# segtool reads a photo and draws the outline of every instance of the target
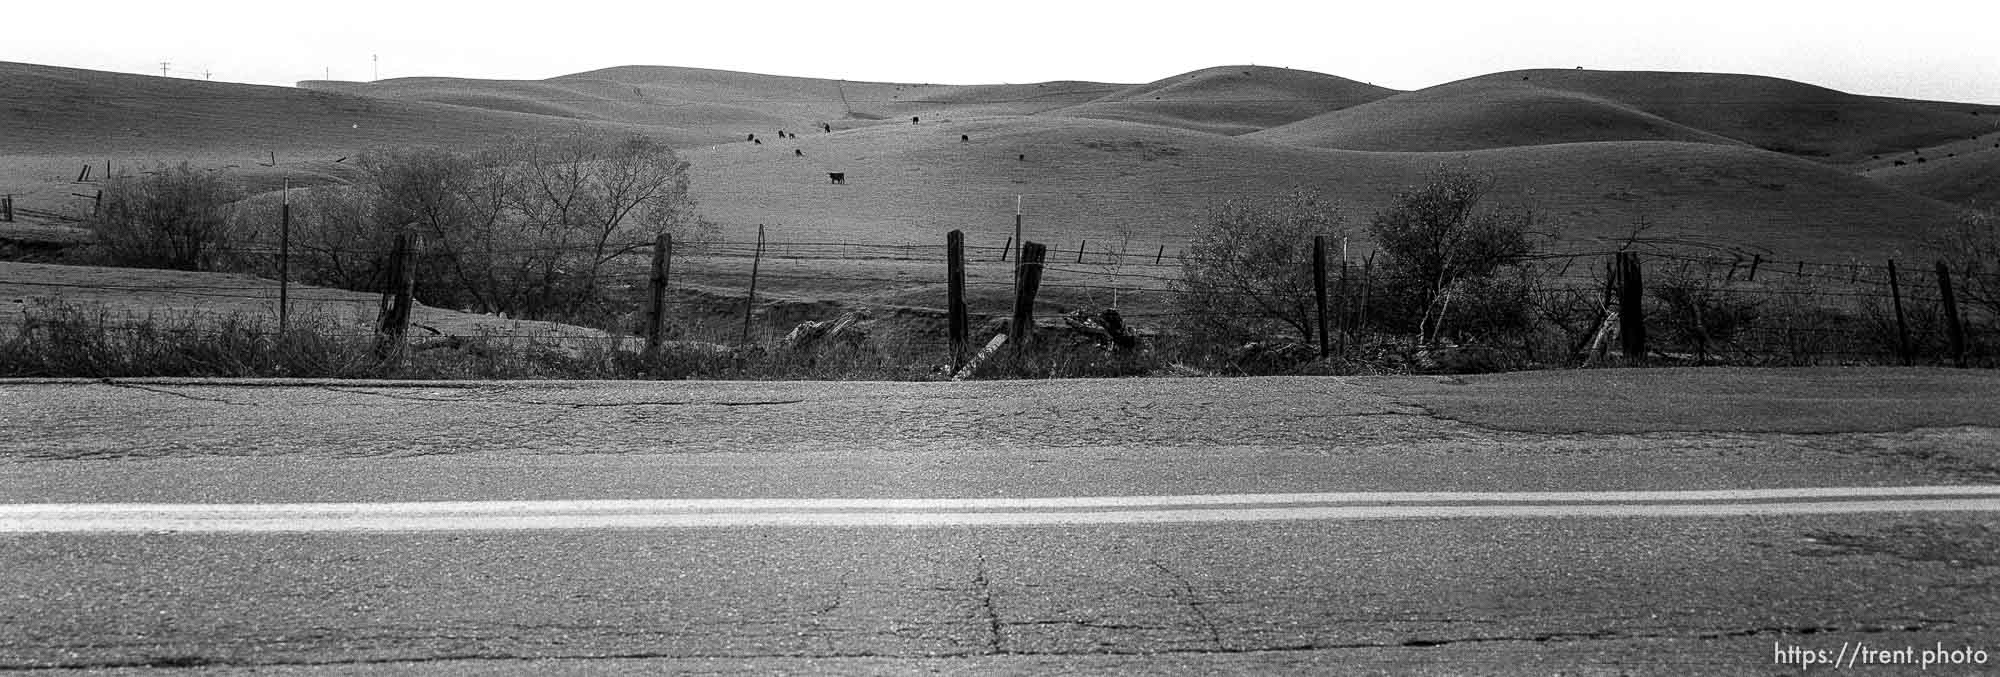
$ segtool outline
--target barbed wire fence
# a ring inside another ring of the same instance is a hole
[[[1559,333],[1558,349],[1517,347],[1522,340],[1466,323],[1436,336],[1448,343],[1500,343],[1505,348],[1539,352],[1534,362],[1556,366],[1600,363],[1613,354],[1623,363],[1992,365],[1995,361],[1996,273],[1954,269],[1942,261],[1810,261],[1675,241],[1627,241],[1617,245],[1539,252],[1517,262],[1513,293],[1530,301],[1545,333]],[[906,349],[947,357],[967,352],[947,335],[946,243],[933,244],[820,241],[705,241],[674,244],[666,293],[647,301],[655,242],[609,243],[620,254],[605,263],[590,284],[623,295],[631,307],[623,321],[597,332],[565,332],[500,323],[482,331],[483,338],[573,345],[596,342],[601,350],[641,346],[646,339],[773,344],[801,322],[826,321],[856,308],[901,315],[913,328],[899,336]],[[1184,270],[1190,265],[1217,265],[1169,245],[1079,241],[1049,244],[1040,266],[1042,299],[1028,315],[1039,326],[1059,328],[1079,311],[1114,309],[1143,333],[1166,336],[1194,319],[1251,324],[1261,319],[1253,309],[1194,311],[1178,302]],[[1396,290],[1411,283],[1369,256],[1351,253],[1329,262],[1327,321],[1339,351],[1395,343]],[[273,304],[272,315],[281,294],[296,304],[365,304],[368,297],[314,286],[279,293],[291,280],[243,279],[165,289],[142,283],[0,280],[30,296],[61,296],[68,292],[171,294],[199,303],[222,299]],[[991,321],[1014,314],[1019,245],[1010,238],[1001,243],[963,244],[969,312]],[[380,249],[256,245],[226,247],[217,252],[256,271],[298,270],[297,256],[382,257]],[[487,256],[566,254],[567,249],[518,244],[481,250]],[[380,324],[354,323],[330,336],[363,340],[385,331]],[[1642,288],[1635,296],[1622,293],[1629,282],[1616,260],[1633,256]],[[386,275],[352,288],[364,294],[392,294]],[[652,337],[641,316],[659,312],[667,331]],[[726,327],[740,322],[757,330],[728,341]],[[1647,341],[1622,343],[1629,331],[1619,327],[1643,327]],[[99,319],[105,332],[140,322]],[[1285,297],[1285,301],[1311,305],[1313,297]],[[1311,267],[1310,259],[1270,263]]]

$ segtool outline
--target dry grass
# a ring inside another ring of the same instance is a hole
[[[1079,117],[1128,121],[1227,135],[1246,134],[1394,95],[1397,91],[1339,77],[1307,71],[1255,66],[1225,66],[1200,70],[1117,91],[1092,101],[1059,109],[1056,114]]]
[[[1634,140],[1672,140],[1743,144],[1836,163],[1862,162],[1877,154],[1906,150],[1988,132],[1992,123],[1970,113],[2000,114],[2000,106],[1900,100],[1855,95],[1777,78],[1731,74],[1563,70],[1532,70],[1490,74],[1413,92],[1326,114],[1258,135],[1269,140],[1333,148],[1393,151],[1444,151],[1583,141]]]
[[[1256,134],[1256,138],[1279,143],[1353,150],[1417,152],[1457,151],[1596,141],[1676,141],[1740,145],[1737,140],[1677,123],[1609,100],[1583,94],[1532,86],[1528,83],[1497,83],[1482,81],[1465,81],[1409,93],[1321,115]]]
[[[1652,234],[1778,251],[1789,257],[1839,260],[1911,244],[1912,234],[1955,219],[1953,207],[1876,184],[1836,168],[1743,147],[1710,144],[1624,142],[1523,147],[1450,154],[1375,153],[1301,148],[1143,124],[1036,116],[965,119],[919,125],[886,125],[803,138],[796,144],[733,144],[693,150],[694,193],[732,241],[753,237],[756,224],[767,224],[780,240],[818,237],[847,241],[933,243],[949,229],[964,229],[972,244],[997,246],[1012,236],[1015,196],[1024,195],[1028,238],[1071,250],[1080,241],[1127,241],[1138,249],[1182,248],[1207,208],[1224,198],[1278,196],[1296,186],[1319,191],[1347,209],[1350,223],[1363,223],[1394,191],[1416,183],[1443,162],[1502,177],[1501,198],[1529,203],[1572,239],[1621,238],[1641,219],[1657,224]],[[827,171],[846,172],[847,186],[828,185]]]

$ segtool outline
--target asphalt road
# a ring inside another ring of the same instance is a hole
[[[2000,511],[1963,508],[1854,514],[1402,516],[1208,520],[805,524],[219,532],[149,527],[101,532],[12,530],[0,510],[0,670],[310,674],[441,672],[489,674],[854,673],[1788,674],[1872,649],[1973,649],[1956,665],[1853,665],[1876,673],[1975,674],[2000,671]],[[957,383],[730,383],[226,384],[168,381],[0,383],[0,504],[53,506],[472,502],[499,511],[528,502],[638,501],[722,513],[850,499],[859,511],[880,499],[941,499],[894,509],[928,516],[1026,500],[1366,492],[1356,505],[1394,504],[1372,492],[1668,491],[1832,487],[1932,487],[1932,493],[2000,485],[2000,379],[1982,371],[1830,370],[1607,371],[1447,378],[1314,378]],[[1585,503],[1538,496],[1489,500],[1534,506]],[[1425,495],[1423,505],[1464,506],[1468,498]],[[1672,506],[1688,501],[1655,497],[1613,503]]]

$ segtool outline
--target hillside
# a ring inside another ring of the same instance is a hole
[[[1739,144],[1731,139],[1690,127],[1603,98],[1517,82],[1463,81],[1394,96],[1321,115],[1253,134],[1255,138],[1272,142],[1335,149],[1412,152],[1460,151],[1549,144],[1603,141],[1677,141],[1725,144]]]
[[[1954,217],[1952,202],[1989,196],[1992,156],[1973,150],[1989,140],[1938,136],[2000,119],[1977,106],[1856,97],[1787,81],[1746,76],[1538,71],[1499,74],[1368,100],[1391,92],[1312,72],[1234,67],[1209,69],[1138,86],[1067,81],[1017,85],[944,85],[850,82],[656,66],[619,67],[536,81],[411,78],[372,83],[311,82],[308,89],[261,87],[0,63],[10,87],[0,93],[0,191],[20,195],[22,206],[50,212],[86,208],[93,185],[75,182],[81,163],[127,171],[183,160],[234,174],[257,189],[352,179],[354,168],[343,159],[374,145],[476,145],[580,125],[649,134],[683,147],[704,212],[739,239],[766,223],[780,240],[931,243],[952,227],[966,229],[978,243],[998,244],[1011,234],[1013,199],[1021,194],[1034,237],[1065,248],[1084,240],[1138,247],[1183,247],[1206,209],[1224,198],[1269,196],[1296,186],[1319,190],[1345,205],[1354,232],[1392,193],[1446,163],[1489,173],[1574,238],[1622,236],[1644,218],[1660,233],[1815,257],[1875,256],[1911,241],[1911,233]],[[1885,157],[1841,168],[1753,148],[1745,137],[1775,139],[1833,158],[1881,138],[1940,138],[1920,170]],[[1229,136],[1325,107],[1365,101],[1267,129]],[[827,172],[845,172],[847,185],[830,185]],[[1824,136],[1852,129],[1862,141]]]
[[[1029,237],[1072,250],[1081,241],[1128,242],[1137,250],[1183,246],[1208,206],[1226,198],[1271,196],[1297,186],[1320,191],[1342,203],[1355,233],[1395,190],[1414,184],[1443,163],[1501,176],[1501,191],[1529,204],[1573,239],[1624,236],[1643,218],[1656,225],[1651,232],[1749,247],[1763,246],[1797,257],[1872,255],[1905,244],[1907,229],[1948,221],[1956,214],[1952,206],[1886,187],[1842,170],[1757,149],[1712,143],[1618,142],[1551,145],[1444,154],[1383,153],[1313,149],[1144,124],[1035,116],[964,119],[947,124],[887,125],[808,137],[781,147],[732,144],[691,151],[697,193],[708,216],[723,223],[731,239],[743,239],[764,223],[777,239],[829,238],[840,241],[933,243],[949,229],[965,229],[973,244],[998,245],[1011,235],[1015,195],[1023,195]],[[847,185],[830,185],[828,171],[844,172]]]
[[[938,118],[959,115],[1028,115],[1089,100],[1122,86],[1085,82],[966,86],[843,81],[664,66],[623,66],[539,80],[495,80],[456,78],[403,78],[367,83],[312,81],[299,83],[304,88],[395,100],[437,103],[576,119],[642,125],[664,131],[693,145],[745,140],[750,133],[775,139],[778,129],[804,134],[819,131],[824,123],[839,130],[916,116]]]
[[[1406,151],[1462,150],[1583,141],[1668,140],[1740,143],[1827,162],[1854,163],[1879,155],[1980,135],[2000,121],[2000,107],[1866,97],[1777,78],[1728,74],[1547,69],[1497,73],[1454,82],[1323,115],[1264,133],[1265,140],[1334,148]]]
[[[118,156],[153,154],[217,154],[239,151],[260,156],[271,150],[340,153],[377,146],[420,144],[452,145],[482,143],[526,133],[566,129],[578,124],[576,120],[414,101],[398,101],[331,92],[124,74],[27,64],[0,62],[0,130],[0,154]],[[627,125],[610,125],[616,129],[648,131]]]
[[[1319,114],[1381,99],[1398,93],[1394,90],[1311,71],[1251,66],[1225,66],[1195,71],[1124,89],[1093,100],[1051,111],[1058,115],[1148,123],[1228,135],[1244,134],[1308,118]]]
[[[2000,207],[2000,145],[1961,153],[1929,155],[1923,163],[1912,162],[1868,171],[1862,175],[1887,185],[1942,201],[1991,210]]]
[[[1483,82],[1529,82],[1536,86],[1598,96],[1692,127],[1771,150],[1836,163],[1858,162],[1872,155],[1906,150],[1991,131],[2000,119],[2000,106],[1907,100],[1856,95],[1780,78],[1735,74],[1544,69],[1491,74],[1471,79]]]

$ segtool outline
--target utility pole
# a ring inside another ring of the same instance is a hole
[[[170,61],[162,61],[160,64],[162,77],[168,77],[169,73]]]
[[[379,81],[379,54],[371,54],[371,58],[373,62],[373,76],[371,81]]]

